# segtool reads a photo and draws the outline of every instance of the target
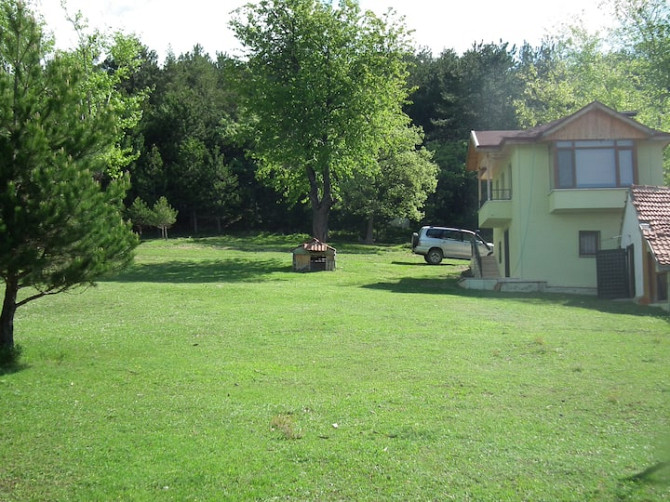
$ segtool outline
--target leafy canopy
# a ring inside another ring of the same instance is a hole
[[[605,33],[589,33],[579,24],[568,26],[565,32],[547,41],[536,57],[523,66],[522,75],[524,94],[516,102],[519,119],[524,126],[529,127],[565,116],[594,100],[598,100],[615,109],[637,112],[636,119],[650,127],[666,131],[670,129],[670,7],[665,0],[607,0],[602,6],[612,8],[619,22],[618,28]],[[665,170],[666,180],[670,180],[670,151],[666,149]]]
[[[422,142],[422,136],[418,129],[402,127],[392,133],[397,137],[394,145],[381,151],[378,163],[378,170],[371,172],[360,172],[344,183],[342,192],[344,205],[348,211],[368,219],[379,218],[389,220],[396,218],[407,218],[418,222],[423,216],[422,208],[429,194],[434,193],[437,183],[438,166],[432,161],[433,155],[424,148],[417,148]]]
[[[317,0],[265,0],[238,10],[231,26],[246,49],[246,58],[240,87],[246,109],[254,118],[254,155],[263,163],[259,174],[293,202],[306,200],[308,194],[314,208],[323,203],[328,208],[336,202],[340,180],[350,177],[355,170],[376,170],[379,150],[393,137],[387,133],[409,122],[401,107],[408,97],[406,56],[410,51],[406,28],[390,14],[381,19],[370,12],[362,12],[354,0],[342,0],[335,5]]]

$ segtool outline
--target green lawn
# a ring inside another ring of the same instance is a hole
[[[290,251],[297,238],[266,236],[257,238],[179,239],[142,243],[133,269],[92,289],[42,299],[18,310],[15,340],[23,346],[23,369],[0,375],[0,500],[264,500],[649,501],[670,499],[666,468],[635,482],[627,479],[670,457],[666,432],[670,431],[670,324],[667,314],[650,308],[580,296],[520,295],[462,290],[455,282],[468,263],[448,260],[442,266],[428,266],[405,247],[369,247],[332,243],[339,250],[336,272],[292,273]]]

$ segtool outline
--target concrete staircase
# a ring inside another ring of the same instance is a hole
[[[490,255],[492,256],[481,256],[481,268],[480,273],[477,277],[484,279],[496,279],[501,277],[498,267],[497,260],[496,256]]]
[[[459,281],[459,285],[467,289],[488,290],[506,292],[521,292],[525,293],[536,292],[543,292],[548,291],[546,281],[516,279],[514,278],[504,278],[500,275],[496,256],[481,256],[481,266],[476,259],[471,260],[471,265],[472,277],[465,277]],[[560,292],[556,288],[552,288],[552,291]]]

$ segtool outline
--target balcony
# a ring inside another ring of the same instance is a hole
[[[622,210],[625,204],[627,188],[595,188],[593,189],[554,189],[549,195],[549,209],[551,213],[582,211]]]
[[[490,228],[503,227],[508,225],[512,218],[512,194],[511,189],[502,189],[498,190],[490,190],[489,198],[481,201],[481,206],[479,212],[479,228]]]
[[[512,199],[512,193],[511,189],[490,189],[485,193],[481,193],[480,207],[484,205],[488,201],[492,200],[499,201],[508,201]]]

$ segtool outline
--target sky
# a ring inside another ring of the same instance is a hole
[[[390,7],[405,18],[405,25],[414,31],[413,37],[416,47],[428,47],[436,57],[445,49],[453,49],[459,54],[468,49],[476,42],[508,42],[519,46],[525,41],[538,46],[544,36],[556,32],[562,24],[582,19],[589,30],[601,29],[608,18],[600,7],[599,0],[564,0],[552,2],[537,0],[479,0],[475,2],[466,0],[359,0],[361,8],[383,14]],[[161,61],[169,50],[178,55],[188,52],[198,43],[213,56],[218,52],[240,55],[240,45],[227,27],[231,12],[249,0],[66,0],[69,13],[80,11],[91,25],[104,31],[121,31],[138,36],[143,43],[158,54]],[[54,33],[58,48],[71,48],[76,39],[66,20],[60,0],[33,0],[37,9],[44,17],[48,26]]]

